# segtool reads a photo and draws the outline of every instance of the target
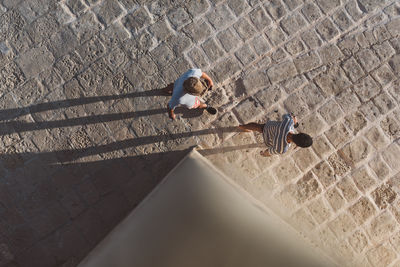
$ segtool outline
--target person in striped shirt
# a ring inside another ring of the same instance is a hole
[[[239,128],[246,131],[254,131],[259,132],[263,134],[265,144],[267,145],[268,149],[260,152],[260,155],[267,157],[277,154],[281,154],[286,153],[292,142],[296,144],[297,146],[305,148],[311,146],[313,142],[312,138],[308,134],[302,133],[295,133],[294,129],[298,124],[296,117],[292,114],[286,114],[282,116],[282,121],[268,121],[266,124],[250,123],[244,125],[240,125]]]

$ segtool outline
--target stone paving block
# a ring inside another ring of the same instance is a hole
[[[270,79],[272,83],[279,82],[287,79],[296,75],[297,73],[295,66],[292,61],[286,61],[279,64],[273,66],[267,70],[267,74]]]
[[[395,79],[395,76],[392,71],[390,67],[386,64],[384,64],[377,69],[372,72],[371,75],[379,82],[381,86],[385,86],[386,85]]]
[[[388,90],[393,98],[398,102],[396,103],[400,103],[400,80],[398,80],[394,82],[392,88],[391,86]]]
[[[302,75],[298,75],[288,80],[281,82],[280,84],[285,90],[289,94],[297,90],[297,89],[302,87],[306,82],[306,78]]]
[[[273,168],[273,171],[278,182],[284,184],[291,181],[296,179],[301,173],[300,172],[296,166],[293,160],[289,159],[287,161],[283,162],[280,163]]]
[[[387,266],[391,264],[396,258],[396,254],[393,250],[389,245],[390,244],[383,244],[379,246],[368,251],[366,254],[367,257],[373,266]]]
[[[75,21],[71,23],[71,27],[78,39],[81,44],[88,40],[92,38],[92,36],[99,32],[99,31],[103,29],[103,26],[98,21],[95,15],[91,12],[87,12],[80,17],[80,18]]]
[[[382,156],[386,163],[394,170],[398,170],[400,169],[400,165],[398,161],[398,156],[400,152],[400,148],[399,147],[396,143],[392,143],[382,152]]]
[[[379,57],[382,61],[385,61],[392,57],[394,54],[395,56],[395,51],[389,43],[388,41],[382,42],[384,43],[374,45],[373,48]]]
[[[40,43],[50,38],[51,34],[56,31],[57,27],[58,27],[58,23],[54,17],[50,15],[47,15],[39,18],[31,24],[29,26],[27,30],[28,33],[34,43]]]
[[[235,55],[241,63],[245,66],[249,64],[255,60],[256,58],[257,57],[255,53],[248,44],[245,44],[235,52]]]
[[[172,35],[172,31],[170,27],[170,26],[166,20],[160,20],[155,23],[149,26],[148,30],[152,35],[152,36],[156,38],[158,42],[162,42]]]
[[[250,23],[247,18],[243,18],[236,22],[233,27],[241,38],[245,41],[249,39],[255,35],[257,31],[256,30]]]
[[[387,40],[391,38],[391,36],[387,29],[386,29],[385,25],[378,25],[373,29],[373,33],[377,41],[378,40]]]
[[[228,6],[232,9],[236,16],[239,16],[249,8],[249,4],[245,1],[238,0],[228,1]]]
[[[372,203],[365,197],[361,197],[357,202],[350,207],[349,206],[348,210],[353,217],[354,220],[359,224],[360,224],[364,223],[367,219],[376,214],[376,210]]]
[[[166,66],[175,59],[175,55],[174,55],[172,50],[164,43],[161,44],[151,51],[151,55],[154,61],[162,68]]]
[[[369,72],[374,69],[380,64],[379,59],[371,49],[361,49],[356,55],[357,58],[361,64],[362,67],[368,72]]]
[[[95,89],[101,88],[106,79],[112,72],[105,62],[105,60],[99,60],[94,63],[88,68],[84,71],[78,75],[79,84],[80,83],[87,93],[92,95],[95,94],[94,89],[97,88]]]
[[[17,62],[25,76],[25,77],[29,78],[30,77],[35,76],[41,72],[50,68],[54,61],[53,55],[48,51],[46,47],[42,46],[39,46],[34,48],[22,55],[18,58]]]
[[[217,31],[221,30],[229,25],[234,21],[234,17],[232,13],[230,12],[228,7],[224,4],[218,6],[207,14],[207,17],[210,23]]]
[[[397,196],[396,192],[393,190],[391,185],[389,184],[382,184],[382,185],[374,190],[371,194],[371,195],[374,200],[377,207],[381,209],[382,210],[386,208],[386,207],[394,202]]]
[[[296,164],[300,169],[300,170],[304,172],[305,171],[309,168],[313,166],[317,163],[317,158],[311,148],[304,148],[306,149],[301,149],[297,151],[293,154],[293,158]]]
[[[286,17],[281,20],[280,24],[282,28],[289,36],[294,34],[299,31],[300,31],[300,29],[306,26],[306,22],[305,20],[299,12],[295,12],[290,15]]]
[[[380,122],[380,125],[382,129],[387,136],[392,139],[395,139],[399,137],[400,133],[400,124],[397,120],[396,122],[395,115],[393,114],[391,114],[387,116]]]
[[[366,168],[362,167],[354,171],[351,175],[354,182],[359,190],[365,193],[367,191],[373,186],[376,184],[376,181]]]
[[[240,70],[239,62],[235,59],[230,57],[225,57],[216,64],[213,68],[213,75],[216,79],[218,83],[226,79]]]
[[[217,36],[217,37],[221,43],[226,52],[229,52],[238,46],[241,42],[240,38],[237,35],[231,28],[229,28],[225,30],[218,33]]]
[[[317,195],[321,193],[321,187],[318,182],[315,178],[312,172],[308,172],[294,184],[290,185],[292,187],[291,192],[292,190],[295,198],[298,203],[303,203],[308,200],[315,198]]]
[[[258,92],[255,96],[264,108],[268,108],[279,101],[282,95],[281,90],[281,88],[277,86],[270,86]]]
[[[320,224],[326,221],[330,217],[332,213],[330,209],[325,202],[323,198],[318,198],[320,199],[313,200],[307,207],[311,214],[318,223]]]
[[[86,9],[87,7],[84,2],[83,2],[80,0],[66,0],[65,4],[66,4],[73,14],[78,15],[78,16],[82,14]]]
[[[306,104],[300,97],[298,93],[294,93],[292,94],[286,98],[283,103],[287,111],[296,115],[299,119],[300,120],[306,116],[309,112],[308,108]]]
[[[77,48],[76,50],[78,54],[82,60],[84,64],[89,64],[93,62],[101,57],[106,53],[106,49],[105,47],[100,40],[96,37],[89,40]]]
[[[237,106],[234,109],[239,119],[245,123],[254,122],[255,119],[260,115],[259,110],[261,108],[259,104],[252,98],[248,98],[242,102]]]
[[[342,32],[345,31],[351,27],[353,23],[349,17],[344,10],[345,9],[340,9],[334,13],[332,17],[334,22],[339,28]]]
[[[316,84],[320,87],[325,94],[330,95],[330,94],[337,95],[344,91],[347,88],[351,85],[350,81],[347,79],[343,69],[337,66],[335,66],[331,68],[325,73],[323,73],[316,77],[315,80]]]
[[[315,228],[316,224],[311,216],[302,208],[293,214],[291,218],[294,223],[292,225],[297,229],[302,232],[309,232],[313,229]]]
[[[361,9],[366,10],[368,12],[372,11],[377,7],[381,6],[383,3],[382,1],[372,0],[360,0],[358,3]]]
[[[321,61],[318,55],[314,52],[310,52],[306,54],[304,54],[294,59],[294,63],[299,73],[303,73],[309,71],[318,67],[321,63]]]
[[[394,73],[399,74],[400,72],[400,55],[396,55],[394,56],[389,60],[389,64],[392,69],[393,69]]]
[[[354,35],[352,35],[348,37],[344,37],[343,39],[339,40],[337,44],[338,46],[341,50],[344,55],[349,57],[356,53],[359,49],[359,46],[356,39]]]
[[[274,46],[278,46],[279,45],[286,40],[286,37],[283,31],[280,27],[274,27],[269,29],[268,29],[266,33],[267,37]]]
[[[198,16],[206,12],[208,9],[210,5],[209,5],[208,1],[204,0],[199,0],[201,1],[196,1],[188,3],[186,5],[188,11],[193,17]]]
[[[33,78],[21,85],[21,90],[19,90],[14,93],[17,103],[21,105],[22,106],[27,106],[31,104],[39,102],[49,91],[49,89],[44,87],[34,78]]]
[[[343,112],[340,107],[336,102],[334,99],[330,99],[321,107],[320,107],[318,111],[322,118],[329,124],[330,124],[336,121],[342,117],[344,113]]]
[[[276,50],[272,52],[271,57],[272,61],[274,61],[274,63],[279,63],[286,59],[287,58],[287,54],[284,49],[280,48],[276,49]]]
[[[352,232],[356,226],[356,225],[350,216],[346,213],[341,213],[340,215],[333,220],[328,223],[329,226],[339,240],[344,238],[347,235]]]
[[[187,11],[183,8],[180,7],[176,9],[169,12],[168,17],[169,20],[175,29],[177,29],[190,22],[190,16]]]
[[[192,41],[187,37],[183,34],[178,34],[180,35],[173,35],[169,37],[166,41],[176,55],[181,55],[191,47]]]
[[[372,122],[376,120],[380,115],[380,113],[378,109],[374,104],[373,101],[370,100],[359,107],[360,112],[364,114],[365,118]]]
[[[264,10],[261,6],[259,6],[255,8],[249,13],[249,17],[253,24],[254,24],[258,31],[262,31],[263,29],[271,24],[271,20],[268,16]]]
[[[312,136],[316,136],[322,132],[326,125],[325,124],[323,120],[319,118],[316,114],[311,114],[299,121],[299,126],[298,131],[307,133],[308,134]]]
[[[0,18],[0,40],[4,40],[8,39],[14,35],[20,33],[25,26],[26,22],[19,12],[18,12],[14,10],[10,10],[3,14]]]
[[[308,2],[307,4],[306,2],[301,10],[303,14],[310,23],[312,23],[316,21],[321,17],[321,13],[318,7],[318,6],[311,2]]]
[[[302,99],[308,106],[310,110],[314,110],[318,105],[322,103],[325,98],[325,96],[318,88],[314,83],[309,83],[303,87],[300,92],[300,96]]]
[[[335,174],[338,176],[342,176],[348,172],[351,169],[349,165],[345,160],[344,155],[343,157],[342,153],[333,153],[327,159],[329,163],[334,170]]]
[[[385,114],[395,108],[395,104],[391,97],[385,92],[383,90],[380,94],[373,98],[373,101],[375,105],[378,109],[381,114]]]
[[[400,14],[400,7],[399,9],[398,3],[394,3],[384,8],[383,11],[384,13],[392,17],[396,17],[395,16]]]
[[[319,50],[319,54],[322,60],[322,63],[325,64],[333,63],[336,61],[340,60],[343,56],[343,55],[339,49],[336,45],[326,45]]]
[[[356,253],[361,253],[365,249],[368,244],[368,240],[367,237],[364,232],[360,230],[356,230],[351,236],[349,236],[348,240],[352,247]]]
[[[325,196],[325,197],[332,208],[335,212],[342,208],[345,203],[345,201],[343,197],[340,194],[336,187],[332,187],[326,191]],[[334,226],[332,227],[331,225],[331,230],[333,230]]]
[[[223,50],[217,43],[214,38],[210,38],[202,44],[202,47],[205,53],[208,57],[210,60],[210,62],[214,62],[216,61],[224,55],[224,51]]]
[[[250,42],[255,52],[258,56],[265,54],[271,49],[267,41],[263,35],[258,35],[260,36],[255,36],[251,42]]]
[[[337,35],[339,34],[339,32],[332,22],[327,18],[326,18],[316,26],[316,30],[325,41],[329,41]]]
[[[265,5],[264,3],[264,7],[274,20],[277,20],[285,15],[287,12],[283,4],[280,0],[271,0],[273,1],[268,1]]]
[[[390,170],[387,164],[385,163],[380,155],[378,155],[369,162],[369,167],[373,170],[376,175],[378,179],[383,180],[389,175],[390,171]]]
[[[344,177],[337,183],[337,187],[341,192],[345,199],[349,202],[350,202],[358,198],[359,196],[359,194],[354,184],[349,177]]]
[[[367,122],[364,117],[362,113],[358,111],[356,111],[350,114],[345,117],[345,123],[353,133],[353,135],[355,135],[366,126]]]
[[[336,178],[334,174],[334,171],[329,165],[326,161],[321,161],[320,163],[315,166],[312,170],[314,174],[318,177],[318,179],[324,187],[327,187],[336,181]]]
[[[399,27],[400,25],[400,19],[398,18],[394,18],[386,24],[387,29],[393,37],[398,36],[400,33]]]
[[[352,56],[351,58],[345,61],[342,66],[352,81],[354,82],[361,78],[361,77],[365,75],[365,73],[363,70],[357,62]]]
[[[199,20],[199,21],[191,23],[187,25],[183,28],[183,31],[189,35],[192,39],[195,42],[199,42],[204,40],[210,36],[211,34],[211,28],[207,23],[202,20]],[[222,39],[225,39],[225,35],[224,38]]]
[[[203,50],[200,49],[196,47],[193,48],[193,49],[188,52],[188,55],[194,64],[194,67],[201,68],[203,68],[209,65],[207,59],[206,55],[204,54]]]
[[[152,21],[152,20],[149,14],[146,10],[146,9],[142,7],[137,9],[132,13],[131,13],[124,17],[122,21],[124,25],[129,31],[133,32],[133,33],[138,31],[144,27],[149,25]]]
[[[107,0],[109,1],[105,1],[98,6],[94,7],[94,12],[98,15],[100,22],[107,25],[111,24],[117,17],[119,17],[123,10],[122,9],[116,0]]]
[[[13,62],[3,67],[0,71],[0,92],[3,93],[7,91],[11,88],[16,87],[23,83],[26,79],[20,68]]]
[[[366,102],[371,98],[375,96],[379,93],[380,89],[380,85],[376,83],[371,76],[365,76],[367,77],[361,79],[357,84],[355,84],[354,90],[361,100],[362,102]]]
[[[292,39],[286,43],[285,48],[288,53],[293,56],[294,55],[296,55],[302,52],[305,48],[302,42],[299,38],[296,38]]]
[[[301,35],[301,37],[305,44],[311,49],[317,48],[321,46],[322,42],[322,41],[318,35],[315,31],[316,30],[310,30],[303,32]]]
[[[333,149],[332,148],[328,140],[327,139],[324,135],[321,135],[313,139],[313,143],[312,147],[316,154],[321,158],[323,158],[328,155],[331,154]]]
[[[341,154],[349,165],[353,165],[358,163],[368,157],[372,150],[371,146],[363,139],[363,138],[359,137],[352,142],[343,147],[340,151]]]
[[[336,148],[338,148],[342,146],[348,142],[352,137],[351,133],[346,128],[343,123],[340,123],[333,125],[329,130],[325,132],[325,135],[333,146]]]
[[[66,54],[71,52],[75,49],[78,44],[77,38],[69,28],[63,28],[59,31],[57,31],[50,36],[49,38],[50,39],[45,41],[48,48],[52,53],[56,59],[57,59]]]
[[[316,2],[323,12],[326,14],[331,10],[339,6],[340,4],[340,0],[335,0],[331,1],[327,0],[317,0]]]

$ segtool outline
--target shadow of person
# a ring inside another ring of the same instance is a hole
[[[194,118],[199,117],[204,114],[205,109],[200,109],[196,108],[194,109],[190,109],[183,107],[180,106],[180,107],[175,108],[174,113],[180,115],[181,118],[186,118],[186,119],[190,118]]]
[[[0,120],[9,120],[14,119],[20,116],[41,112],[82,105],[90,104],[98,102],[117,100],[127,98],[147,97],[156,96],[170,96],[161,89],[155,89],[144,91],[140,91],[129,93],[117,95],[109,95],[77,98],[61,100],[50,102],[34,104],[29,106],[17,108],[12,108],[0,110]]]

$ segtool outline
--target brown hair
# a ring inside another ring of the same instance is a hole
[[[204,90],[205,89],[199,78],[194,77],[190,77],[184,81],[183,86],[185,92],[191,94],[191,95],[195,95],[197,96],[201,94]]]

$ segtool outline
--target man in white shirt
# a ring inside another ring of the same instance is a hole
[[[200,78],[204,79],[208,84],[209,89],[213,86],[213,82],[210,77],[199,69],[190,69],[179,77],[173,84],[171,84],[163,90],[170,94],[173,85],[172,97],[167,106],[169,117],[174,120],[175,118],[174,110],[177,106],[182,105],[190,109],[197,108],[207,108],[207,104],[204,103],[199,96],[208,88],[201,82]]]

